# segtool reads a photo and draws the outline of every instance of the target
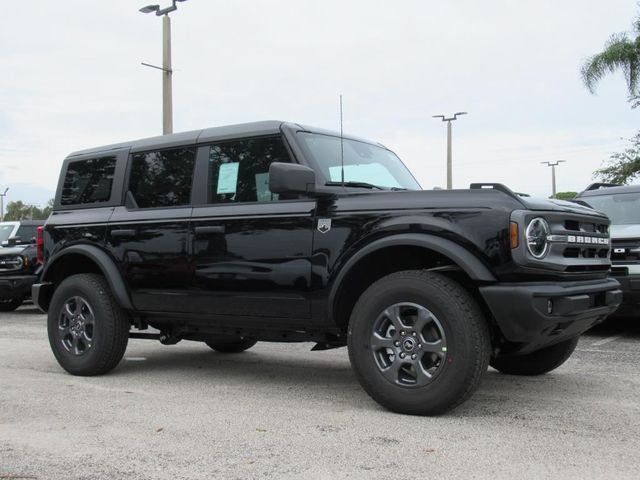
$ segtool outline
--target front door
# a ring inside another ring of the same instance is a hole
[[[206,198],[203,205],[194,206],[191,225],[193,278],[191,303],[194,313],[233,316],[252,316],[286,318],[309,318],[312,238],[316,202],[308,198],[282,198],[268,190],[268,170],[271,162],[288,162],[290,159],[280,135],[222,142],[201,147],[198,155],[199,171],[203,173],[202,183],[206,182]]]

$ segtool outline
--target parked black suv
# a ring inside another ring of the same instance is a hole
[[[620,282],[623,293],[623,302],[616,315],[635,317],[640,317],[640,185],[622,185],[603,183],[594,183],[578,195],[575,200],[580,203],[591,207],[606,214],[611,220],[610,231],[612,249],[611,256],[612,264],[611,275]]]
[[[23,221],[0,222],[0,312],[12,311],[19,307],[31,294],[31,287],[35,281],[40,269],[36,254],[36,238],[38,226],[44,225],[44,221]]]
[[[610,268],[608,218],[580,205],[523,198],[499,184],[476,184],[468,190],[424,191],[397,157],[381,144],[295,124],[272,121],[193,131],[72,153],[63,163],[53,213],[45,226],[43,255],[46,262],[41,282],[33,287],[33,299],[48,315],[49,342],[60,365],[75,375],[98,375],[113,369],[122,358],[129,338],[156,338],[168,345],[184,339],[204,342],[217,352],[238,353],[261,341],[314,341],[318,350],[348,345],[351,363],[364,389],[379,403],[398,412],[434,415],[459,405],[475,391],[489,363],[501,372],[530,375],[545,373],[559,366],[573,353],[579,335],[614,311],[622,297],[618,282],[606,277]],[[159,335],[140,333],[149,325],[161,331]]]

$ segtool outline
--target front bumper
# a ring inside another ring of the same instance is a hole
[[[602,280],[574,282],[542,283],[506,283],[482,287],[480,291],[496,321],[506,342],[505,348],[517,353],[528,353],[579,335],[612,314],[621,304],[623,296],[619,283],[615,279],[607,278]]]
[[[31,287],[37,279],[37,275],[23,275],[4,276],[0,277],[0,298],[24,298],[30,296],[31,292]]]

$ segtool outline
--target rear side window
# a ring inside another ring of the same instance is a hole
[[[139,208],[154,208],[186,205],[190,203],[192,181],[195,162],[195,148],[179,148],[177,149],[139,153],[132,155],[129,189]]]
[[[110,199],[116,162],[116,156],[109,156],[99,158],[77,161],[69,163],[65,175],[61,199],[61,205],[89,204],[94,203],[105,202]]]

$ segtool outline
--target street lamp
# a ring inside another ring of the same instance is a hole
[[[451,121],[457,120],[457,116],[466,115],[468,112],[457,112],[451,117],[445,117],[445,115],[434,115],[433,118],[441,118],[443,122],[447,122],[447,189],[452,189],[452,130]]]
[[[169,13],[177,10],[176,2],[183,2],[187,0],[172,0],[172,5],[163,9],[158,5],[149,5],[142,8],[139,11],[146,14],[155,12],[156,16],[163,16],[163,65],[160,67],[142,62],[143,65],[154,68],[159,69],[163,71],[163,134],[169,134],[173,133],[172,97],[172,77],[171,52],[171,26]]]
[[[541,164],[545,164],[550,167],[552,168],[552,198],[556,198],[556,180],[555,167],[559,165],[559,163],[563,163],[567,161],[561,160],[557,160],[559,161],[552,162],[546,161],[548,162],[540,162]]]
[[[9,187],[7,187],[4,192],[0,194],[0,222],[3,221],[4,217],[4,197],[6,196],[9,189]]]

